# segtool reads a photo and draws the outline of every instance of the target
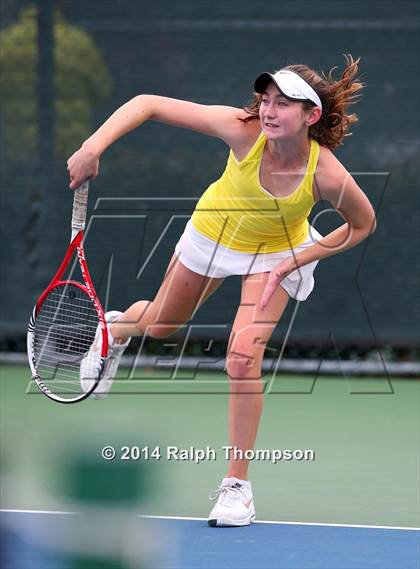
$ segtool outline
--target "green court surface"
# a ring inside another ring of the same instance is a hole
[[[222,374],[200,372],[196,379],[162,380],[157,372],[145,371],[137,382],[118,381],[113,394],[103,401],[89,400],[73,405],[60,405],[35,392],[27,393],[30,372],[24,366],[5,366],[1,368],[1,416],[2,508],[41,510],[68,509],[69,505],[57,490],[64,470],[60,460],[76,448],[89,445],[90,451],[99,458],[102,446],[114,445],[120,457],[122,445],[161,449],[161,458],[146,461],[151,483],[146,500],[139,506],[139,513],[156,515],[206,517],[209,511],[208,492],[215,488],[224,474],[227,464],[222,447],[227,444],[227,382]],[[413,527],[419,526],[419,417],[420,383],[412,379],[393,379],[391,384],[384,380],[319,377],[282,377],[281,389],[274,389],[265,396],[265,408],[256,447],[260,449],[313,449],[315,460],[278,461],[275,465],[269,460],[254,460],[249,474],[253,484],[258,519]],[[167,446],[214,450],[217,458],[196,464],[193,460],[176,461],[167,459]],[[130,468],[139,469],[146,463],[144,459],[130,462]]]

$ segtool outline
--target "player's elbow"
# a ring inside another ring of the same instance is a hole
[[[364,239],[368,237],[373,234],[376,230],[377,226],[376,216],[373,208],[369,208],[369,211],[366,212],[361,220],[359,220],[360,224],[359,227],[360,233],[362,233]]]
[[[359,229],[361,237],[362,240],[366,239],[375,232],[377,227],[376,218],[377,217],[373,216],[362,225]]]
[[[376,231],[377,227],[377,222],[376,217],[377,216],[373,215],[370,224],[369,231],[369,235],[373,234]]]
[[[149,94],[138,94],[133,100],[135,103],[138,111],[146,117],[146,120],[150,120],[153,119],[156,113],[156,109],[158,96]]]
[[[355,233],[355,238],[358,243],[366,239],[376,231],[377,225],[376,218],[374,215],[366,219],[362,221],[364,222],[354,223],[349,222],[352,228]]]

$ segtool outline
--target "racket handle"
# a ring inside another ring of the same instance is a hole
[[[80,185],[74,192],[72,219],[71,225],[72,231],[72,240],[78,232],[85,229],[88,198],[89,180],[87,180]]]

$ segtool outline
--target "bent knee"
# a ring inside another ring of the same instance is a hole
[[[248,378],[251,379],[259,378],[261,374],[261,369],[262,355],[257,352],[250,352],[248,355],[232,352],[228,354],[226,362],[226,370],[230,379],[236,380]]]

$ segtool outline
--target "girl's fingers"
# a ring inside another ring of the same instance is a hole
[[[271,299],[277,287],[278,283],[278,279],[276,278],[272,280],[270,279],[265,288],[262,296],[260,305],[263,310],[267,305]]]
[[[271,299],[279,284],[287,274],[284,270],[280,270],[277,268],[272,271],[269,276],[268,281],[264,290],[261,298],[260,305],[261,309],[265,308]]]

